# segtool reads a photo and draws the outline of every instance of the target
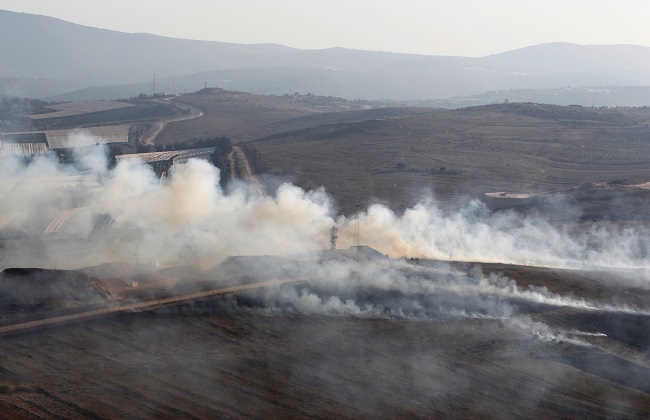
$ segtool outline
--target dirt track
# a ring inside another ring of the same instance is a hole
[[[175,101],[174,105],[189,111],[188,115],[179,116],[161,120],[154,123],[154,127],[139,140],[146,145],[154,145],[156,138],[163,130],[167,124],[195,119],[204,116],[203,112],[199,109],[186,104],[180,104]],[[168,103],[175,98],[166,98],[162,100],[154,100],[152,101]]]
[[[256,197],[261,198],[265,196],[264,187],[260,181],[254,173],[245,153],[240,146],[232,146],[232,152],[227,156],[230,164],[230,173],[231,179],[240,178],[248,182],[252,194]]]
[[[88,311],[15,324],[0,327],[0,335],[19,332],[75,322],[96,318],[119,313],[153,309],[160,306],[194,301],[232,293],[237,293],[260,288],[299,283],[309,281],[305,278],[293,278],[280,280],[266,281],[188,294],[167,298],[119,305]]]

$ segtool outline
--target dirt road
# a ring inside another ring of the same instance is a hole
[[[195,119],[205,115],[200,109],[184,104],[174,102],[174,106],[178,107],[184,111],[188,111],[188,114],[177,117],[168,118],[155,122],[152,130],[144,135],[140,140],[144,145],[154,145],[156,137],[160,134],[167,124],[182,121]],[[151,100],[156,102],[167,103],[171,102],[175,98],[169,98]]]
[[[230,175],[231,179],[235,179],[239,178],[247,181],[250,187],[251,193],[255,196],[259,198],[265,197],[264,189],[261,182],[254,173],[245,153],[240,146],[232,146],[232,152],[227,156],[230,164]]]
[[[220,295],[240,292],[267,287],[307,282],[308,278],[289,278],[289,279],[266,281],[199,292],[167,298],[108,307],[89,311],[66,315],[53,317],[10,325],[0,327],[0,335],[42,328],[101,317],[111,314],[126,312],[140,311],[166,305],[204,299]]]

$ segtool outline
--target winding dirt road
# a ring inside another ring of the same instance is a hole
[[[155,122],[152,130],[141,137],[140,142],[146,145],[154,145],[156,137],[160,134],[167,124],[182,121],[195,119],[203,116],[204,114],[200,109],[184,104],[175,101],[173,105],[185,111],[189,111],[188,115],[184,115],[165,119]],[[154,102],[165,103],[169,104],[175,98],[172,97],[168,98],[151,100]]]

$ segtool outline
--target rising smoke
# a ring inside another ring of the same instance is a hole
[[[370,260],[321,258],[308,253],[328,249],[330,227],[339,226],[341,248],[354,244],[354,218],[338,215],[325,190],[306,191],[286,183],[264,198],[253,196],[244,184],[225,193],[219,186],[219,171],[206,161],[194,160],[174,168],[170,179],[158,180],[149,166],[134,160],[123,160],[113,170],[108,168],[105,148],[97,145],[78,149],[77,166],[62,165],[48,157],[37,157],[27,163],[6,159],[0,169],[0,244],[3,248],[0,266],[19,266],[75,268],[117,261],[167,265],[189,264],[207,269],[234,255],[303,256],[301,261],[286,259],[277,276],[304,275],[318,280],[307,285],[264,290],[252,295],[266,311],[278,310],[317,315],[439,320],[471,317],[505,319],[542,305],[587,310],[599,309],[644,314],[646,309],[561,296],[537,287],[524,288],[502,275],[482,273],[478,268],[465,273],[441,263],[434,267],[416,267],[404,261],[382,258]],[[400,215],[381,205],[374,205],[359,215],[361,241],[391,258],[407,257],[537,265],[562,268],[611,268],[633,270],[635,286],[650,287],[646,272],[650,265],[645,250],[650,248],[650,233],[643,229],[594,228],[575,235],[535,217],[525,217],[511,213],[492,213],[477,199],[457,211],[443,211],[429,197]],[[544,324],[518,320],[511,325],[515,330],[526,325],[541,337],[560,338],[582,344],[582,339],[549,329]],[[268,278],[273,270],[248,267],[250,276]]]
[[[238,272],[253,278],[262,278],[274,275],[279,278],[301,276],[318,280],[307,284],[260,290],[254,295],[261,300],[255,304],[267,311],[292,312],[313,315],[339,315],[366,318],[388,318],[436,321],[467,318],[488,319],[505,319],[518,314],[536,312],[543,308],[559,308],[582,311],[604,311],[635,314],[650,314],[645,307],[614,302],[594,301],[572,296],[564,296],[550,291],[545,287],[529,286],[523,287],[502,274],[492,273],[485,275],[477,265],[468,271],[463,271],[443,263],[438,263],[433,267],[417,267],[406,262],[386,259],[370,259],[344,258],[308,262],[285,260],[275,264],[275,272],[266,264],[257,267],[250,264],[243,264]]]
[[[226,195],[219,186],[219,171],[206,162],[197,159],[176,167],[169,182],[158,180],[148,166],[133,160],[122,161],[112,170],[107,169],[106,150],[100,145],[77,149],[79,163],[74,167],[60,165],[47,157],[36,158],[27,164],[14,160],[5,160],[0,170],[1,199],[0,214],[6,222],[0,226],[0,234],[5,239],[8,232],[29,232],[43,240],[44,254],[30,255],[29,249],[21,249],[21,254],[32,258],[32,263],[41,266],[57,264],[74,268],[83,264],[119,261],[159,262],[164,265],[192,263],[210,267],[231,255],[289,255],[328,248],[330,226],[339,225],[340,247],[353,245],[353,217],[338,216],[325,190],[305,191],[293,185],[284,184],[266,198],[253,197],[245,188],[236,188]],[[359,215],[361,242],[392,258],[404,256],[448,260],[507,263],[569,268],[606,268],[649,269],[650,236],[646,229],[602,227],[571,234],[536,217],[524,217],[507,212],[491,213],[478,199],[456,211],[442,211],[430,197],[398,215],[383,205],[374,205]],[[93,253],[75,261],[56,260],[47,240],[63,232],[70,238],[84,238],[92,243]],[[79,209],[55,232],[35,232],[69,209]],[[108,235],[98,235],[95,220],[111,216]],[[20,241],[4,241],[6,247],[20,246]]]

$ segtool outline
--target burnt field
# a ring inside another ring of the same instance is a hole
[[[317,278],[303,285],[277,287],[63,325],[1,336],[0,405],[4,418],[40,416],[73,418],[122,417],[255,417],[318,418],[473,417],[528,418],[551,417],[576,418],[646,418],[650,413],[650,342],[647,335],[650,317],[639,312],[650,295],[627,281],[611,282],[598,273],[515,266],[447,263],[420,260],[416,265],[382,260],[364,260],[369,276],[355,270],[355,260],[322,260],[319,267],[344,264],[350,271],[344,278]],[[5,304],[9,277],[30,275],[33,281],[57,281],[59,293],[49,298],[41,293],[42,316],[93,303],[133,299],[136,295],[114,291],[132,289],[127,278],[139,279],[149,296],[214,287],[226,281],[250,282],[260,277],[277,278],[314,268],[312,263],[278,259],[230,259],[207,273],[190,273],[181,269],[147,274],[142,266],[125,267],[120,281],[101,279],[108,266],[84,270],[96,274],[17,271],[3,272],[0,287]],[[408,284],[372,285],[377,270],[405,279]],[[503,284],[505,278],[516,282],[519,295]],[[531,290],[548,299],[544,302],[523,293]],[[14,317],[3,304],[2,318]],[[27,297],[14,295],[17,304]],[[163,288],[159,278],[168,279]],[[421,287],[433,287],[428,294]]]

